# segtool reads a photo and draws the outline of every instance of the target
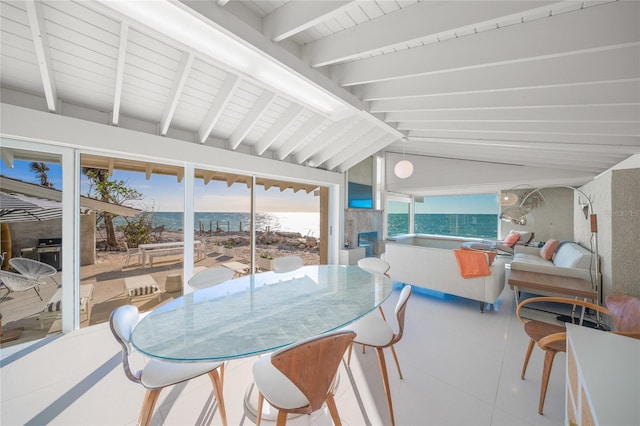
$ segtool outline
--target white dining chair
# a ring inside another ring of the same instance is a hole
[[[189,380],[208,373],[213,385],[215,396],[218,402],[218,407],[223,426],[227,424],[225,408],[223,398],[223,384],[218,369],[223,369],[225,365],[221,362],[195,362],[181,363],[151,359],[140,371],[134,368],[132,359],[133,347],[130,341],[133,329],[139,321],[140,317],[138,307],[131,305],[125,305],[115,309],[110,316],[110,327],[115,338],[121,345],[123,349],[123,367],[127,378],[136,383],[140,384],[147,389],[139,415],[138,424],[145,426],[149,424],[159,395],[163,388]]]
[[[392,401],[385,359],[383,349],[388,347],[390,348],[396,364],[400,378],[403,378],[394,346],[402,338],[404,327],[404,320],[407,303],[412,293],[412,286],[406,285],[401,292],[395,308],[395,313],[399,330],[395,334],[391,325],[385,320],[379,316],[374,314],[369,314],[349,325],[348,329],[352,330],[356,333],[356,337],[353,342],[374,348],[376,349],[378,358],[391,419],[391,425],[395,424]],[[348,352],[348,365],[350,362],[352,349],[352,345]]]
[[[209,267],[193,275],[188,281],[188,285],[195,290],[214,286],[232,279],[235,273],[234,270],[224,267],[218,266],[216,267]]]
[[[381,258],[371,257],[359,259],[356,265],[360,268],[373,273],[379,273],[384,275],[389,276],[388,272],[390,268],[390,264]],[[379,311],[383,319],[387,320],[381,305],[379,305]]]
[[[275,272],[286,272],[294,270],[304,266],[304,260],[302,257],[294,255],[286,256],[274,259],[273,267]]]
[[[368,257],[357,260],[357,266],[363,269],[371,272],[384,274],[387,275],[390,268],[390,264],[380,258],[374,257]]]
[[[335,382],[337,371],[344,354],[356,335],[353,331],[341,330],[313,337],[281,349],[257,359],[253,365],[253,373],[255,384],[259,391],[256,421],[256,426],[260,425],[262,409],[265,398],[278,412],[276,426],[285,426],[288,413],[310,414],[319,409],[326,403],[335,425],[341,424],[334,398]]]

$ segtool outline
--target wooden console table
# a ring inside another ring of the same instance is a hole
[[[593,300],[597,303],[598,297],[598,292],[594,289],[588,281],[580,278],[561,276],[511,269],[508,284],[514,288],[516,303],[519,303],[518,291],[523,289],[543,291],[567,296]]]

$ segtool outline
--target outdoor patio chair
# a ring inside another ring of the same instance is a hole
[[[36,292],[41,301],[43,300],[39,292],[39,286],[45,284],[44,282],[24,275],[7,271],[0,271],[0,280],[9,291],[0,299],[0,302],[4,301],[12,292],[20,292],[32,289]]]
[[[50,277],[58,285],[57,281],[53,278],[57,273],[57,269],[48,264],[33,259],[21,257],[15,257],[8,260],[11,267],[21,274],[35,280],[40,280],[46,277]]]
[[[126,250],[126,257],[125,262],[123,268],[127,268],[129,265],[130,261],[132,257],[137,257],[138,259],[138,263],[142,263],[142,253],[139,247],[133,248],[129,248],[127,243],[125,241],[124,246]]]
[[[141,370],[134,369],[132,356],[134,350],[131,341],[131,336],[134,328],[140,320],[138,308],[132,305],[124,305],[111,312],[110,319],[110,327],[115,339],[122,345],[122,363],[127,378],[136,383],[140,384],[147,389],[138,420],[139,425],[148,425],[151,419],[157,399],[161,391],[166,387],[187,381],[203,375],[208,374],[212,382],[222,424],[226,426],[227,422],[223,396],[222,381],[221,376],[224,366],[224,362],[190,362],[182,363],[153,359],[149,360]],[[221,375],[217,372],[221,368]]]

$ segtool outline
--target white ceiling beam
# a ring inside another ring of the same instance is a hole
[[[319,166],[329,159],[343,150],[366,133],[371,130],[372,126],[369,122],[363,120],[351,128],[342,136],[326,146],[312,157],[310,160],[310,164],[314,166]]]
[[[361,151],[363,147],[368,146],[372,141],[384,136],[385,136],[381,130],[377,128],[372,128],[372,129],[342,148],[340,151],[325,161],[324,165],[327,170],[332,170],[349,158]]]
[[[564,170],[583,171],[587,171],[591,173],[597,172],[602,169],[602,165],[598,164],[584,163],[577,161],[569,154],[557,154],[552,158],[539,153],[528,151],[519,151],[511,153],[508,150],[503,153],[497,149],[488,148],[488,149],[477,150],[459,146],[455,147],[441,147],[430,145],[425,147],[425,151],[429,156],[460,160],[477,161],[496,164],[507,164],[517,166],[529,166],[547,168],[556,168]],[[496,161],[497,156],[499,156],[500,161]]]
[[[490,131],[486,132],[453,130],[449,131],[443,130],[415,130],[408,133],[409,138],[417,137],[438,138],[465,139],[477,139],[490,141],[503,140],[510,141],[564,143],[573,144],[589,144],[626,145],[640,148],[640,137],[636,136],[596,135],[590,135],[586,134],[582,135],[550,133],[546,134],[541,133],[535,134],[524,132],[498,132]]]
[[[245,116],[233,133],[229,139],[230,149],[235,150],[240,144],[256,123],[273,102],[276,98],[275,93],[265,90],[259,97],[251,109]]]
[[[506,2],[487,1],[477,2],[433,2],[429,1],[414,4],[372,20],[363,22],[347,31],[341,31],[307,44],[303,48],[302,57],[308,60],[312,66],[319,67],[352,60],[367,55],[374,55],[383,50],[390,50],[396,47],[405,48],[408,43],[415,43],[423,39],[431,37],[435,39],[440,33],[471,26],[473,28],[494,23],[501,18],[514,14],[518,16],[530,9],[545,9],[548,15],[549,6],[555,3],[530,1]]]
[[[397,141],[397,136],[390,134],[384,134],[376,140],[368,144],[354,155],[344,160],[336,167],[336,171],[343,173],[363,160],[363,158],[367,158],[383,149],[395,141]]]
[[[112,124],[115,126],[119,125],[120,111],[124,73],[129,25],[124,22],[120,22],[120,31],[118,53],[116,65],[116,72],[114,90],[114,97],[112,117]]]
[[[279,42],[296,34],[312,27],[343,12],[350,7],[353,0],[345,1],[291,1],[278,8],[263,18],[262,26],[264,35],[273,41]]]
[[[525,61],[551,56],[573,54],[588,50],[607,49],[640,44],[640,28],[638,21],[640,6],[639,2],[613,2],[607,4],[524,23],[510,26],[493,31],[486,31],[469,36],[426,45],[390,54],[381,55],[368,59],[332,66],[330,74],[341,86],[348,86],[411,76],[466,69]]]
[[[43,7],[41,1],[25,0],[25,5],[37,60],[39,68],[41,80],[48,109],[51,112],[56,112],[56,105],[58,97],[56,84],[54,80],[53,69],[49,44],[44,17]]]
[[[5,165],[8,168],[13,169],[14,165],[15,157],[15,150],[10,148],[4,148],[0,151],[0,155],[2,156],[2,161]]]
[[[216,4],[221,7],[223,7],[228,3],[229,3],[230,0],[216,0]]]
[[[584,121],[603,122],[637,122],[640,117],[640,105],[600,105],[596,106],[559,106],[543,108],[532,107],[480,109],[448,110],[412,111],[389,112],[385,114],[384,119],[387,122],[445,121],[494,121],[498,122],[519,121],[542,122],[580,122]]]
[[[297,104],[291,104],[291,105],[266,132],[254,146],[254,151],[256,155],[261,155],[274,143],[277,138],[281,136],[286,129],[290,126],[292,122],[300,116],[304,112],[304,108]]]
[[[467,131],[506,133],[517,132],[535,134],[572,134],[579,135],[583,134],[600,135],[613,135],[640,136],[640,122],[624,123],[582,122],[573,123],[541,122],[486,122],[478,121],[468,122],[460,121],[456,122],[436,121],[424,122],[398,123],[397,129],[402,130],[420,130]]]
[[[200,126],[197,136],[197,140],[202,144],[204,144],[216,125],[225,108],[231,99],[241,80],[237,75],[229,73],[225,79]]]
[[[538,106],[594,105],[617,104],[640,104],[640,93],[637,89],[638,81],[631,81],[545,88],[481,93],[448,95],[373,101],[370,105],[370,113],[381,113],[395,111],[416,111],[479,108],[514,108]]]
[[[162,136],[166,135],[172,119],[175,113],[176,108],[194,60],[194,54],[190,52],[183,52],[180,62],[176,71],[177,78],[174,80],[173,85],[168,97],[168,101],[164,110],[161,122],[161,128],[160,132]]]
[[[617,163],[631,154],[624,153],[604,154],[600,157],[596,157],[591,153],[576,155],[575,149],[571,151],[555,151],[551,154],[542,151],[529,148],[509,148],[493,146],[460,144],[449,142],[440,143],[428,142],[424,144],[423,150],[427,155],[463,159],[472,159],[480,161],[519,165],[536,165],[542,167],[560,167],[564,166],[568,169],[597,171],[607,167],[612,161]]]
[[[305,143],[305,142],[327,119],[318,115],[314,115],[301,125],[297,131],[277,150],[276,155],[277,159],[282,160],[285,158],[299,146]]]
[[[563,86],[594,82],[625,80],[640,77],[640,48],[636,46],[602,51],[590,52],[567,56],[548,57],[526,62],[522,62],[437,74],[431,74],[356,86],[352,92],[366,101],[447,94],[476,93],[486,91],[491,91]]]
[[[474,139],[437,138],[428,137],[411,139],[411,146],[424,152],[424,146],[438,144],[449,147],[453,146],[469,148],[476,147],[480,149],[514,149],[536,151],[541,152],[546,155],[549,151],[571,153],[579,156],[583,155],[587,158],[593,158],[590,154],[595,153],[606,156],[611,155],[632,154],[637,152],[640,148],[640,146],[633,146],[601,144],[585,144],[559,143],[532,141],[492,140]],[[413,147],[406,152],[414,152]],[[526,161],[525,157],[522,161]]]
[[[314,139],[310,140],[295,153],[296,162],[300,165],[325,146],[333,142],[333,140],[346,131],[349,126],[353,125],[353,118],[346,118],[334,123],[321,133],[315,136]]]

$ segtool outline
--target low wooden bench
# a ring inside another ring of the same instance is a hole
[[[46,304],[44,309],[40,313],[38,319],[40,322],[40,329],[42,330],[44,326],[44,320],[53,318],[54,320],[60,318],[62,313],[62,288],[58,288]],[[80,285],[80,305],[81,320],[83,314],[88,323],[90,320],[92,306],[94,283]]]
[[[131,302],[133,297],[143,297],[155,295],[157,292],[159,302],[161,299],[161,292],[159,287],[151,275],[146,275],[132,276],[124,278],[124,292]]]
[[[182,248],[166,248],[162,249],[156,249],[150,250],[146,253],[149,259],[149,266],[153,268],[153,262],[155,257],[175,256],[179,255],[182,256],[184,252]]]

